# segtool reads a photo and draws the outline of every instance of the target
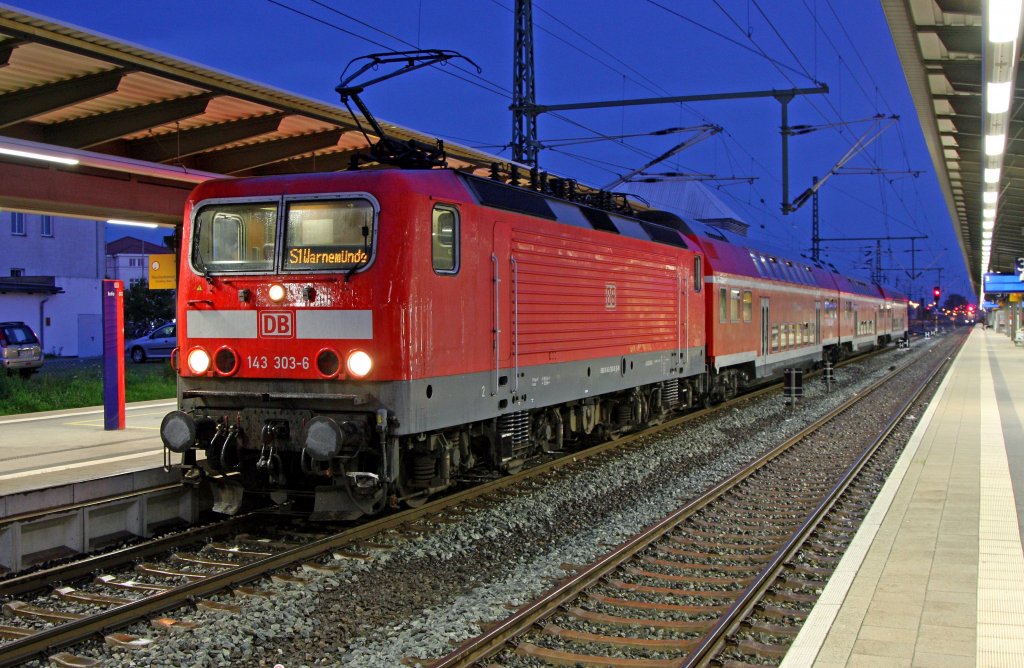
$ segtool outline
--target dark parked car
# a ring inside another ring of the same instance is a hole
[[[17,321],[0,322],[0,362],[8,373],[18,372],[24,378],[29,377],[43,365],[43,355],[40,341],[32,329],[23,322]]]
[[[176,324],[170,323],[159,326],[148,334],[125,343],[125,350],[130,356],[133,362],[141,363],[149,359],[169,358],[172,352],[177,345],[176,332]]]

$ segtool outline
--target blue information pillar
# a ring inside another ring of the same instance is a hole
[[[124,353],[123,284],[121,280],[102,280],[103,360],[104,427],[108,431],[125,429],[125,357]]]

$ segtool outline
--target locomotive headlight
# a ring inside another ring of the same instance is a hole
[[[190,370],[193,374],[201,375],[207,372],[210,367],[211,359],[208,352],[201,348],[193,348],[188,354],[187,359],[187,363]]]
[[[369,354],[360,350],[356,350],[349,354],[346,363],[346,368],[351,375],[357,378],[365,377],[369,373],[372,368],[372,360]]]
[[[279,284],[272,284],[268,290],[268,297],[275,302],[279,302],[284,299],[286,293],[283,285]]]

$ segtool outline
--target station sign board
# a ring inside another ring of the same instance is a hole
[[[149,268],[148,285],[150,290],[169,289],[176,289],[175,254],[153,254],[149,256]]]
[[[1024,281],[1016,274],[985,273],[983,280],[983,289],[984,293],[1001,293],[1005,294],[1020,293],[1024,292]]]

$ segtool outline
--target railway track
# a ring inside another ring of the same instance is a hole
[[[87,660],[73,655],[52,655],[54,648],[65,648],[88,638],[101,637],[111,646],[131,649],[145,645],[151,638],[109,632],[141,619],[148,619],[159,629],[189,628],[166,615],[169,611],[189,605],[230,614],[235,608],[233,597],[274,597],[275,589],[306,585],[303,573],[331,573],[336,559],[363,559],[388,548],[390,543],[456,520],[461,509],[481,504],[477,497],[495,497],[526,481],[546,475],[567,464],[609,456],[658,430],[672,428],[707,414],[702,412],[573,455],[569,460],[553,460],[515,475],[501,478],[424,506],[329,535],[308,534],[299,541],[240,535],[241,529],[224,526],[155,544],[140,546],[78,564],[51,569],[0,583],[0,596],[5,603],[4,612],[18,624],[4,624],[0,631],[0,665],[14,665],[30,659],[48,657],[74,665],[89,665]],[[756,398],[755,393],[720,407],[726,409]],[[54,591],[50,596],[30,598],[24,595],[45,589]],[[142,562],[117,573],[118,563]],[[84,573],[100,573],[84,580]]]
[[[494,656],[494,665],[507,667],[544,665],[631,668],[669,668],[710,664],[737,667],[779,662],[869,506],[899,452],[882,452],[890,434],[935,379],[950,358],[943,358],[917,386],[911,397],[884,397],[881,391],[893,377],[882,379],[771,452],[663,520],[652,525],[592,563],[583,566],[565,565],[570,575],[546,593],[439,660],[409,659],[406,664],[443,668],[472,665]],[[868,443],[843,443],[837,420],[879,419],[886,405],[884,425]]]

